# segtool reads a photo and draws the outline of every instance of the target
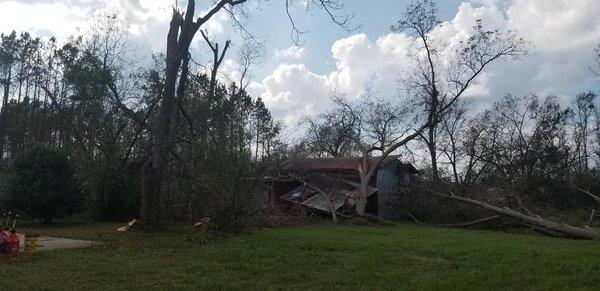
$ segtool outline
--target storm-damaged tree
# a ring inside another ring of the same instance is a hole
[[[393,31],[405,33],[415,38],[415,51],[413,55],[415,71],[408,74],[408,78],[401,80],[407,91],[418,105],[425,109],[428,121],[423,132],[417,133],[427,146],[430,155],[433,179],[439,177],[437,148],[438,134],[438,127],[444,116],[460,97],[464,95],[487,66],[495,62],[510,60],[516,60],[528,54],[529,44],[514,30],[487,30],[482,20],[477,20],[470,35],[455,45],[450,45],[434,35],[435,30],[442,25],[437,17],[437,10],[435,2],[430,0],[418,0],[408,6],[403,19],[391,27]]]
[[[577,157],[571,153],[566,138],[567,119],[568,111],[561,109],[556,96],[551,96],[541,99],[534,95],[527,96],[520,98],[507,95],[497,102],[493,106],[473,119],[468,125],[462,138],[465,154],[468,158],[463,170],[462,179],[466,183],[445,184],[441,179],[434,183],[428,182],[420,188],[438,197],[463,203],[481,208],[499,215],[515,219],[534,230],[548,235],[590,239],[600,238],[600,234],[589,228],[569,225],[548,220],[525,207],[520,197],[529,199],[528,203],[544,197],[539,195],[544,188],[568,176],[578,161]],[[493,197],[486,195],[490,189],[499,190],[504,197],[495,201]],[[486,194],[485,198],[472,198]],[[507,201],[509,205],[501,205]]]
[[[377,161],[378,165],[373,165],[373,159],[371,159],[373,153],[378,152],[385,154],[387,149],[408,134],[411,129],[407,128],[400,116],[407,115],[406,107],[396,105],[388,100],[385,100],[372,96],[370,89],[358,101],[353,103],[340,96],[333,98],[333,102],[337,107],[331,112],[320,117],[330,117],[322,120],[322,126],[332,121],[336,123],[344,124],[345,131],[339,134],[342,138],[352,145],[353,149],[361,155],[361,163],[359,167],[360,185],[361,196],[356,202],[356,211],[358,215],[364,215],[367,201],[367,194],[369,190],[369,184],[381,161]],[[374,171],[369,170],[374,167]]]
[[[223,11],[229,14],[242,31],[247,32],[244,25],[237,19],[237,13],[233,9],[243,4],[248,0],[219,0],[200,17],[195,18],[195,0],[189,0],[185,12],[174,9],[169,26],[165,58],[164,80],[160,92],[160,103],[156,105],[158,116],[154,124],[150,125],[141,117],[128,108],[121,102],[121,108],[142,127],[148,129],[152,137],[152,148],[148,159],[144,165],[142,173],[141,218],[143,228],[147,230],[157,230],[160,226],[160,194],[162,190],[164,172],[169,162],[169,157],[172,151],[182,107],[182,101],[186,88],[186,84],[189,72],[189,47],[197,32],[216,14]],[[292,21],[293,30],[300,33],[296,27],[291,16],[289,8],[297,2],[302,2],[305,8],[316,7],[327,12],[333,22],[346,28],[351,16],[345,15],[338,15],[334,12],[343,8],[343,3],[339,0],[316,0],[302,1],[286,0],[285,6],[288,15]]]
[[[480,20],[476,22],[471,35],[446,53],[447,58],[444,62],[434,47],[432,35],[439,24],[435,2],[427,0],[419,0],[408,5],[404,18],[391,28],[395,31],[408,33],[416,38],[420,43],[417,54],[425,57],[414,60],[418,70],[405,82],[413,99],[422,100],[407,112],[416,112],[418,126],[396,138],[384,150],[376,147],[366,147],[361,150],[363,157],[361,172],[361,180],[368,181],[374,176],[381,163],[391,154],[417,137],[424,137],[426,133],[434,143],[430,143],[433,149],[432,160],[437,165],[435,138],[435,131],[442,118],[473,84],[475,79],[480,75],[489,64],[497,61],[509,59],[517,59],[527,54],[529,44],[514,31],[485,30]],[[361,194],[356,205],[356,211],[358,215],[364,215],[367,202],[368,188],[367,183],[361,183]],[[373,160],[366,157],[376,150],[381,151],[381,155]],[[405,123],[411,118],[405,115]],[[439,176],[436,169],[433,176]]]

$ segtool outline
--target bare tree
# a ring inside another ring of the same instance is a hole
[[[445,44],[441,43],[433,38],[432,33],[440,24],[437,15],[437,9],[434,1],[428,0],[419,0],[409,4],[403,18],[391,30],[398,32],[404,32],[415,37],[417,41],[417,52],[415,56],[416,71],[407,79],[403,81],[407,89],[426,110],[431,120],[427,126],[425,132],[419,135],[427,146],[430,154],[433,178],[438,178],[437,155],[437,127],[444,115],[457,99],[462,96],[489,64],[499,61],[511,59],[516,60],[528,54],[528,43],[514,31],[485,30],[482,21],[478,20],[473,29],[473,34],[467,39],[461,42],[452,54],[441,55]]]
[[[348,138],[354,131],[356,121],[353,116],[344,115],[334,111],[322,114],[316,118],[306,117],[301,120],[300,124],[307,126],[306,140],[312,154],[321,157],[327,156],[332,157],[338,157],[347,156],[351,154],[354,148],[352,140]]]
[[[324,126],[337,125],[336,136],[337,144],[342,144],[346,146],[352,146],[352,150],[358,152],[361,156],[361,164],[359,168],[361,194],[356,204],[356,213],[361,216],[365,214],[365,210],[369,188],[369,183],[381,163],[394,149],[387,151],[390,146],[398,147],[410,140],[409,129],[404,128],[401,122],[406,120],[400,118],[404,111],[401,107],[395,106],[388,101],[375,98],[375,100],[369,91],[356,102],[350,102],[342,96],[335,96],[332,101],[336,106],[332,111],[321,115],[319,121],[312,123]],[[332,135],[325,134],[316,136],[309,131],[309,138],[320,143],[327,143]],[[377,152],[383,153],[382,157],[373,158],[373,154]]]
[[[189,47],[195,35],[202,26],[217,13],[227,6],[230,10],[235,6],[246,2],[246,0],[220,0],[202,16],[194,20],[195,6],[195,0],[190,0],[184,13],[174,9],[170,23],[167,39],[165,78],[162,93],[157,124],[153,131],[153,145],[151,157],[144,165],[142,184],[141,207],[141,220],[143,228],[154,231],[160,227],[160,196],[164,172],[175,136],[177,120],[179,119],[179,108],[185,89],[189,67]]]
[[[595,117],[596,107],[595,102],[596,104],[597,95],[591,91],[586,93],[578,94],[573,102],[573,115],[574,129],[573,131],[577,155],[580,161],[579,166],[580,164],[579,170],[582,175],[587,175],[589,168],[589,161],[590,157],[588,148],[589,144],[589,137],[593,120]]]
[[[464,181],[459,175],[459,169],[458,169],[460,161],[465,157],[462,142],[460,139],[466,128],[467,119],[466,114],[468,110],[468,103],[464,101],[459,101],[451,108],[450,112],[442,117],[441,128],[441,140],[439,144],[439,149],[446,158],[450,166],[455,183],[463,183]]]
[[[526,54],[528,49],[528,43],[513,31],[502,32],[497,30],[493,31],[484,30],[480,22],[476,24],[473,34],[455,51],[453,64],[449,69],[444,71],[448,78],[441,87],[442,80],[438,75],[439,67],[441,63],[436,57],[436,51],[431,45],[431,35],[439,22],[436,15],[437,9],[434,2],[427,0],[414,1],[408,6],[403,19],[391,28],[395,31],[408,32],[421,42],[424,51],[425,59],[417,62],[419,70],[408,83],[414,89],[409,91],[422,99],[426,116],[420,125],[412,130],[407,130],[384,149],[376,147],[362,147],[361,181],[369,181],[375,174],[381,163],[392,153],[412,140],[418,137],[423,137],[426,130],[429,134],[429,140],[434,142],[428,145],[433,153],[432,160],[437,165],[435,138],[436,126],[442,121],[441,117],[445,115],[453,105],[467,90],[487,65],[497,60],[516,59]],[[357,202],[356,211],[358,215],[364,215],[366,206],[368,191],[368,182],[361,182],[361,195]],[[383,154],[372,161],[368,157],[370,153],[379,149]],[[437,177],[437,167],[434,173]]]

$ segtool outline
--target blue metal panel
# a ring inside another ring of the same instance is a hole
[[[378,216],[384,219],[395,221],[406,219],[407,216],[404,210],[408,201],[409,186],[410,180],[410,174],[403,170],[402,164],[399,160],[395,160],[388,163],[383,167],[378,170],[377,175],[376,187],[378,188]]]

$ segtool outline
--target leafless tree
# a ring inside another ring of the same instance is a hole
[[[348,119],[348,116],[340,116],[332,112],[322,114],[316,118],[306,117],[301,120],[300,125],[307,125],[307,133],[306,137],[311,153],[319,157],[329,156],[330,157],[338,157],[350,155],[354,148],[353,143],[348,137],[353,130],[355,120]]]
[[[425,131],[429,133],[428,140],[435,141],[428,145],[433,153],[432,158],[437,166],[435,135],[437,125],[442,121],[441,117],[446,114],[456,101],[460,99],[487,65],[495,61],[507,59],[516,59],[526,54],[528,50],[528,43],[513,31],[492,31],[484,30],[480,22],[475,25],[474,32],[455,52],[453,65],[447,70],[442,71],[450,77],[444,82],[445,86],[441,86],[442,78],[438,77],[441,63],[437,57],[436,49],[432,47],[431,35],[439,22],[436,15],[437,9],[434,2],[427,0],[419,0],[409,5],[402,20],[392,27],[393,31],[410,33],[421,43],[425,58],[416,61],[419,69],[416,74],[412,74],[415,78],[408,80],[412,93],[422,98],[426,116],[420,125],[412,130],[407,130],[384,149],[381,155],[372,162],[366,157],[378,147],[363,147],[361,151],[363,158],[361,170],[361,181],[368,181],[374,176],[382,161],[399,148],[418,137],[424,137]],[[358,215],[364,215],[368,192],[368,183],[361,182],[361,197],[357,200],[356,211]],[[437,178],[437,167],[434,172]]]
[[[449,112],[442,117],[439,150],[446,158],[450,166],[455,183],[462,183],[464,182],[463,178],[459,176],[459,166],[461,160],[465,158],[462,141],[461,138],[466,128],[467,120],[466,114],[468,110],[468,102],[461,100],[454,105]]]
[[[349,146],[363,158],[359,169],[361,194],[356,204],[356,211],[358,215],[364,215],[369,187],[369,183],[384,158],[392,152],[415,136],[402,122],[407,120],[400,117],[407,111],[385,100],[374,98],[369,91],[358,100],[354,102],[349,101],[343,96],[335,96],[332,101],[336,107],[328,113],[320,115],[317,124],[330,127],[336,125],[336,144],[341,144]],[[309,133],[309,137],[321,143],[330,141],[331,134],[316,135]],[[375,152],[383,153],[382,157],[372,159]],[[396,147],[390,151],[390,147]]]
[[[407,90],[428,113],[429,122],[424,133],[419,134],[427,146],[430,154],[433,178],[438,178],[437,135],[437,127],[448,110],[473,84],[477,78],[489,64],[510,59],[515,60],[527,55],[530,45],[514,31],[486,30],[481,19],[474,24],[472,36],[461,42],[453,52],[444,52],[445,44],[433,38],[432,34],[439,26],[440,22],[437,17],[437,9],[434,1],[428,0],[419,0],[409,4],[402,20],[392,27],[393,31],[406,33],[416,38],[417,51],[414,55],[416,70],[403,82]]]
[[[579,166],[580,164],[579,170],[582,175],[587,175],[589,168],[589,162],[590,158],[589,151],[589,139],[597,109],[596,104],[597,95],[591,91],[586,93],[578,94],[573,102],[572,110],[574,114],[572,116],[574,129],[573,130],[575,145],[577,154],[580,161]]]

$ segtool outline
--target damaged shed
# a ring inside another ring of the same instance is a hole
[[[273,171],[266,177],[265,181],[269,187],[269,195],[274,204],[285,210],[289,205],[295,205],[320,212],[330,214],[333,207],[338,214],[344,215],[351,214],[354,210],[355,203],[359,196],[361,157],[343,157],[341,158],[317,158],[309,159],[283,170]],[[401,162],[397,156],[389,156],[384,159],[376,173],[369,183],[369,192],[366,212],[387,220],[402,220],[408,218],[405,210],[410,192],[410,186],[411,176],[419,172],[410,164]],[[373,163],[377,157],[369,158],[369,163]]]

